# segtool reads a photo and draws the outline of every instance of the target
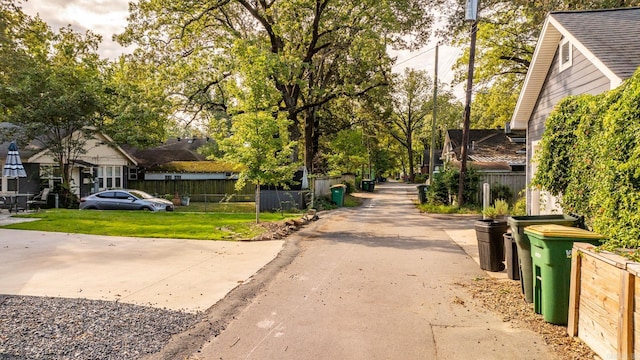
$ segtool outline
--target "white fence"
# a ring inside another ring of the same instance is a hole
[[[480,173],[479,189],[477,195],[476,202],[482,205],[482,184],[487,183],[492,187],[497,184],[501,184],[509,187],[513,193],[513,197],[512,201],[516,200],[520,191],[526,188],[526,177],[524,172],[512,173],[514,172],[494,172],[490,173]]]

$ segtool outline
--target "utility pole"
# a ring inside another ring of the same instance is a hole
[[[466,101],[464,113],[464,118],[462,134],[461,153],[461,166],[459,178],[458,195],[458,206],[462,206],[464,203],[464,181],[467,171],[467,164],[469,137],[470,118],[473,83],[474,67],[476,47],[476,34],[478,29],[477,10],[477,1],[472,0],[467,2],[467,20],[472,20],[469,61],[466,95]]]
[[[439,43],[437,43],[435,50],[435,58],[434,81],[433,106],[432,123],[431,145],[430,150],[429,176],[429,185],[433,184],[433,177],[435,166],[435,147],[436,125],[437,103],[438,72],[438,59]]]

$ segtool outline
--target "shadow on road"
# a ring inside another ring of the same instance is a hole
[[[344,231],[342,232],[325,232],[321,238],[326,241],[340,243],[361,245],[369,247],[383,247],[404,250],[411,250],[426,249],[434,251],[449,252],[458,252],[462,250],[444,234],[442,239],[430,240],[420,236],[405,236],[401,234],[391,235],[383,235],[368,233],[360,233]],[[317,239],[317,236],[305,236],[306,241]]]

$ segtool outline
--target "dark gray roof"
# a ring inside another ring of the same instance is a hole
[[[555,19],[606,66],[619,77],[623,79],[629,78],[636,70],[640,61],[640,7],[584,11],[551,12],[551,16]]]
[[[496,129],[471,129],[469,133],[469,159],[477,162],[494,163],[500,162],[511,165],[525,164],[526,160],[526,144],[522,141],[518,141],[515,139],[524,139],[527,134],[523,131],[513,131],[507,135],[504,130]],[[457,159],[461,158],[462,130],[456,129],[446,130]]]
[[[175,161],[203,161],[207,159],[196,151],[201,147],[214,140],[207,138],[188,138],[182,139],[170,138],[163,144],[156,147],[144,149],[137,149],[133,147],[124,145],[123,148],[134,157],[140,166],[149,168]]]

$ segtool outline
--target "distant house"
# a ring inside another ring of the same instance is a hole
[[[221,161],[214,161],[208,160],[199,151],[204,146],[211,143],[215,140],[208,138],[170,138],[164,143],[154,147],[143,149],[125,146],[126,150],[137,160],[138,166],[129,172],[128,179],[131,187],[160,195],[173,194],[177,191],[180,195],[187,194],[195,197],[195,201],[217,201],[227,198],[232,195],[247,200],[253,200],[253,190],[249,188],[238,192],[234,187],[241,169],[236,165]]]
[[[206,160],[205,156],[197,150],[213,141],[208,138],[171,138],[159,146],[143,149],[138,149],[131,147],[125,147],[138,162],[138,168],[129,172],[129,180],[151,180],[155,181],[176,180],[237,180],[238,172],[237,166],[224,162]]]
[[[481,174],[481,183],[497,184],[508,186],[516,196],[525,186],[526,150],[525,146],[526,138],[524,131],[512,131],[500,129],[472,129],[469,133],[469,146],[467,154],[467,166],[472,167]],[[442,158],[447,166],[461,167],[462,130],[453,129],[446,132],[442,154]]]
[[[138,162],[120,147],[114,144],[113,140],[106,135],[98,132],[89,135],[85,132],[78,132],[73,134],[73,138],[86,142],[83,153],[78,155],[76,159],[72,160],[70,166],[72,167],[70,183],[72,192],[79,196],[83,196],[97,191],[109,188],[118,188],[126,186],[126,175],[129,168],[135,168]],[[34,140],[19,149],[20,156],[27,173],[27,177],[18,179],[20,193],[38,194],[42,188],[55,189],[62,181],[62,174],[59,164],[43,142]],[[3,177],[0,180],[0,194],[7,194],[16,191],[16,180]],[[10,142],[0,143],[0,159],[5,160]]]
[[[557,103],[563,98],[570,95],[591,94],[595,95],[618,87],[623,81],[631,76],[640,65],[640,43],[638,39],[640,32],[640,7],[616,9],[585,11],[551,12],[547,17],[538,42],[510,124],[513,130],[527,130],[527,183],[530,182],[536,170],[536,165],[533,161],[535,154],[539,149],[547,118]],[[527,190],[527,208],[531,215],[556,212],[560,210],[556,199],[548,194],[537,190]]]
[[[425,149],[423,153],[423,158],[420,171],[422,175],[429,174],[430,160],[430,149]],[[434,168],[434,172],[439,172],[443,168],[444,164],[442,157],[442,150],[434,150],[434,157],[435,159],[434,164],[435,164]]]
[[[508,133],[500,129],[472,129],[469,133],[469,148],[467,154],[467,163],[476,169],[485,172],[495,171],[500,172],[524,172],[526,160],[525,141],[526,137],[524,131],[515,131]],[[442,158],[445,162],[458,168],[461,166],[462,134],[462,130],[447,130],[445,137],[445,141],[442,153]]]

